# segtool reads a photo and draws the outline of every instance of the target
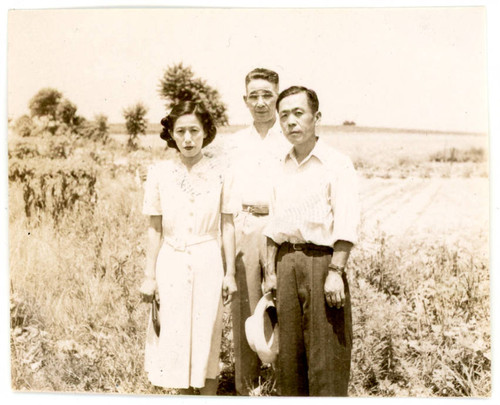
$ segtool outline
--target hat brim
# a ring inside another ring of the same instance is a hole
[[[251,349],[257,353],[262,362],[267,363],[274,363],[277,357],[279,340],[278,327],[276,322],[273,323],[269,315],[268,310],[275,307],[271,294],[269,292],[260,299],[255,309],[254,314],[247,319],[245,323],[245,331],[248,343]]]

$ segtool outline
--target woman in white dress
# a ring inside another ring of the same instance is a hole
[[[148,326],[145,351],[145,369],[152,384],[157,386],[180,389],[181,394],[190,394],[197,387],[202,395],[216,395],[222,332],[222,318],[223,304],[229,303],[236,290],[234,259],[235,253],[233,215],[237,208],[231,199],[232,180],[225,172],[226,165],[219,159],[203,155],[202,148],[214,140],[216,128],[210,115],[201,104],[190,101],[183,101],[174,106],[170,114],[161,121],[164,128],[161,136],[169,146],[178,150],[174,158],[156,163],[149,168],[145,189],[143,213],[149,216],[148,243],[146,258],[145,278],[140,290],[144,299],[151,302],[155,295],[159,296],[160,308],[159,312],[160,332],[156,334],[151,319]],[[223,250],[226,270],[225,276],[222,256]]]

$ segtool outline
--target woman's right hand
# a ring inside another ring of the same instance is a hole
[[[140,288],[140,293],[143,301],[148,303],[153,301],[152,300],[154,299],[156,291],[157,291],[157,284],[155,279],[153,278],[145,278]]]

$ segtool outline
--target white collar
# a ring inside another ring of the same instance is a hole
[[[251,132],[252,136],[261,140],[265,140],[270,138],[274,138],[279,135],[279,136],[283,136],[281,132],[281,128],[278,120],[277,118],[274,124],[267,132],[265,137],[263,139],[261,136],[258,132],[254,124],[252,124],[250,133]]]
[[[318,159],[324,164],[327,158],[325,147],[325,143],[319,136],[313,148],[309,154],[298,164],[295,154],[294,147],[289,150],[285,157],[285,161],[289,159],[293,160],[296,164],[300,166],[300,165],[304,164],[314,156]]]

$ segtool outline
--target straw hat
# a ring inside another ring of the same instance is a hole
[[[248,343],[251,349],[256,352],[263,363],[274,363],[277,357],[278,351],[278,334],[277,315],[276,310],[271,293],[266,293],[259,301],[256,307],[253,315],[248,318],[245,323],[245,330]]]

